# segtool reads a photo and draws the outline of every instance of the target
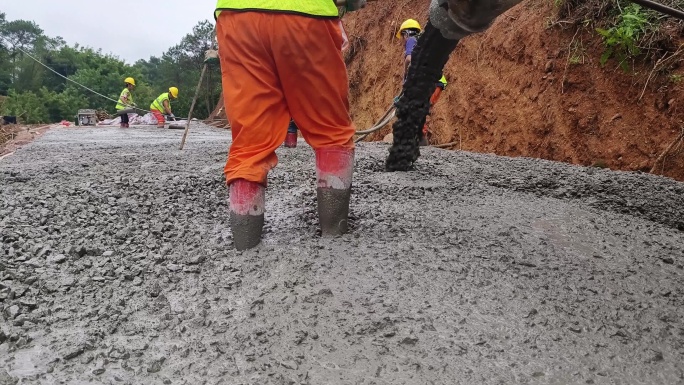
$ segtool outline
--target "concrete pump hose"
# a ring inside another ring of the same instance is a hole
[[[396,111],[395,107],[393,105],[381,118],[375,125],[368,129],[360,131],[356,131],[356,135],[366,135],[377,131],[385,126],[394,118]]]
[[[464,0],[431,0],[429,15],[430,22],[439,29],[443,37],[453,40],[459,40],[471,34],[481,32],[487,29],[497,17],[512,7],[518,4],[522,0],[480,0],[476,1]]]

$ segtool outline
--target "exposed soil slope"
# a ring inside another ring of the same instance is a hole
[[[589,30],[564,29],[556,22],[556,12],[551,2],[528,0],[500,17],[487,32],[464,39],[454,53],[444,72],[451,83],[431,116],[432,143],[458,142],[452,148],[503,155],[535,157],[585,165],[604,165],[614,169],[650,171],[663,151],[669,147],[683,130],[682,105],[683,87],[668,76],[655,73],[646,86],[652,68],[637,68],[635,74],[623,72],[613,60],[602,68],[598,62],[604,47],[597,35]],[[368,127],[386,110],[400,90],[402,44],[394,35],[400,23],[409,16],[426,22],[428,1],[402,0],[394,2],[371,2],[366,10],[346,16],[345,23],[352,45],[348,54],[354,119],[360,128]],[[684,145],[678,141],[655,169],[659,173],[684,181]],[[392,130],[389,126],[370,138],[377,141]]]

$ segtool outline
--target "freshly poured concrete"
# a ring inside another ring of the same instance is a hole
[[[87,128],[54,130],[0,163],[0,383],[71,384],[580,384],[684,384],[684,184],[659,177],[572,166],[553,162],[423,149],[415,172],[384,173],[387,146],[377,143],[358,146],[349,234],[338,238],[320,238],[317,218],[313,151],[301,141],[297,149],[278,149],[281,164],[269,176],[264,242],[252,251],[235,252],[228,223],[227,191],[222,174],[230,132],[194,126],[184,151],[178,151],[182,130]]]

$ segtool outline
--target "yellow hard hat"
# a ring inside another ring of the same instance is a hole
[[[129,77],[125,79],[125,83],[131,84],[131,85],[135,86],[135,80],[131,77]]]
[[[170,87],[169,89],[169,93],[175,98],[179,97],[178,96],[179,91],[178,88],[174,87]]]
[[[417,29],[418,31],[422,31],[422,27],[421,26],[416,20],[412,19],[406,19],[401,25],[399,30],[396,35],[397,38],[400,38],[401,36],[402,31],[409,29]]]

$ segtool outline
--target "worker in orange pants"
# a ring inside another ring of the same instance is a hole
[[[176,119],[171,110],[170,101],[178,98],[179,91],[177,87],[170,87],[168,92],[162,94],[151,103],[150,108],[151,112],[154,116],[157,121],[157,128],[165,128],[165,117],[164,112],[168,115],[170,119]]]
[[[235,247],[241,251],[255,246],[260,242],[264,220],[265,192],[268,171],[279,162],[275,151],[284,141],[287,133],[284,129],[292,119],[297,122],[303,137],[314,150],[316,158],[318,213],[323,236],[334,236],[346,232],[353,170],[355,128],[349,115],[348,80],[341,50],[346,40],[334,1],[327,0],[218,0],[216,14],[219,49],[226,113],[230,118],[232,142],[224,171],[230,192],[230,221]],[[366,0],[349,0],[346,5],[349,12],[363,7]]]
[[[446,87],[446,80],[443,75],[442,78],[436,83],[436,87],[430,99],[430,110],[429,114],[433,113],[432,112],[432,107],[436,104],[440,97],[442,92]],[[428,128],[427,121],[423,127],[422,132],[422,136],[419,144],[422,146],[427,146],[428,144],[427,140]]]

